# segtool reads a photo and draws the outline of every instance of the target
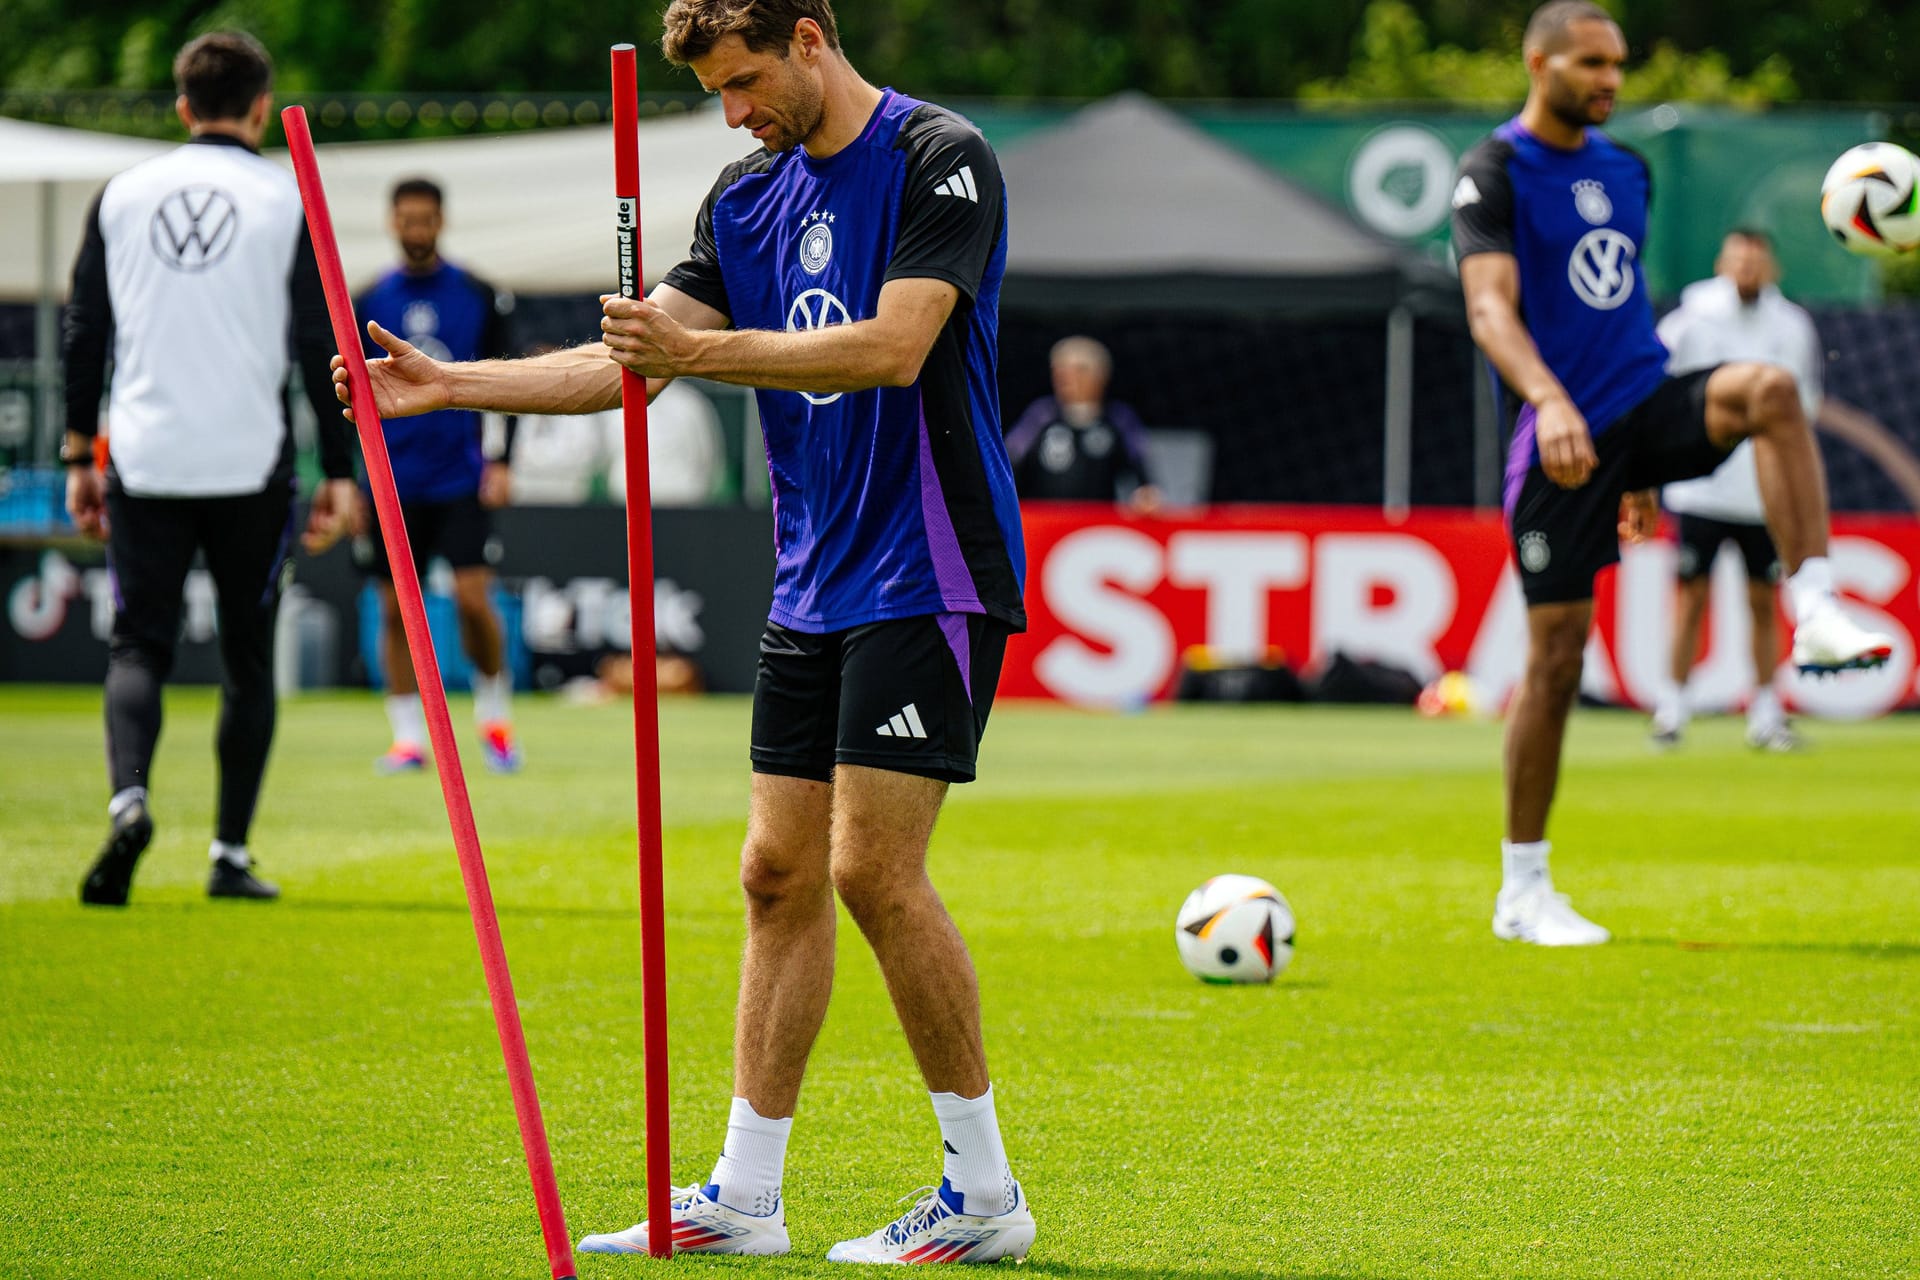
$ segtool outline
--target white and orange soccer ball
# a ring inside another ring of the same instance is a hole
[[[1204,983],[1267,983],[1284,971],[1292,958],[1296,922],[1289,905],[1273,885],[1256,877],[1230,874],[1211,877],[1187,897],[1176,917],[1176,940],[1183,965]]]
[[[1822,184],[1821,214],[1826,225],[1842,246],[1854,254],[1882,256],[1909,251],[1920,245],[1920,160],[1904,148],[1888,142],[1872,142],[1849,149],[1831,166]]]

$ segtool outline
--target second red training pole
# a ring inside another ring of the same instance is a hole
[[[493,900],[472,813],[403,516],[304,109],[293,105],[281,115],[321,276],[336,344],[348,371],[355,418],[415,670],[504,1059],[548,1259],[554,1280],[573,1280],[575,1269],[545,1130]]]
[[[642,960],[647,1209],[650,1256],[667,1257],[673,1252],[670,1139],[659,734],[646,380],[624,368],[622,374],[638,838],[639,907]],[[636,53],[631,43],[611,48],[612,108],[619,291],[626,299],[642,297]]]

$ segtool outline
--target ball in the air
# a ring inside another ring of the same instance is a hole
[[[1275,887],[1262,879],[1244,875],[1222,875],[1211,878],[1187,896],[1176,917],[1176,941],[1182,962],[1193,975],[1209,983],[1267,983],[1284,971],[1292,958],[1295,926],[1292,910]]]
[[[1842,246],[1858,255],[1881,256],[1904,252],[1920,246],[1920,159],[1894,143],[1872,142],[1849,149],[1830,168],[1822,184],[1821,212],[1824,222]]]

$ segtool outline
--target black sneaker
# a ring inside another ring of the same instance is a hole
[[[224,898],[266,900],[278,899],[280,891],[277,885],[262,881],[255,877],[250,866],[243,866],[223,858],[212,859],[207,891],[209,898]]]
[[[134,801],[114,820],[111,832],[81,886],[80,897],[84,905],[124,906],[127,902],[134,869],[141,855],[152,839],[154,826],[143,801]]]

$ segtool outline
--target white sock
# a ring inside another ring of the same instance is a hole
[[[421,696],[417,692],[412,694],[388,695],[384,700],[395,743],[423,747],[427,737]]]
[[[132,786],[119,791],[109,800],[109,821],[117,821],[126,810],[136,803],[144,803],[148,794],[146,788],[139,786]]]
[[[1015,1186],[997,1122],[991,1085],[979,1098],[967,1099],[950,1092],[935,1092],[930,1095],[942,1136],[945,1151],[943,1177],[950,1187],[961,1196],[965,1212],[981,1216],[996,1216],[1010,1211],[1015,1205]]]
[[[508,722],[510,718],[511,674],[505,665],[495,676],[486,676],[475,669],[470,678],[473,694],[473,705],[476,724],[480,726]]]
[[[1679,728],[1686,724],[1688,717],[1684,688],[1680,685],[1667,680],[1657,691],[1655,701],[1655,717],[1664,725]]]
[[[1829,560],[1825,557],[1809,557],[1802,562],[1799,568],[1787,581],[1788,595],[1796,624],[1804,624],[1817,609],[1832,599],[1834,592],[1833,574]]]
[[[1502,840],[1503,883],[1501,893],[1505,894],[1519,892],[1539,884],[1551,884],[1548,858],[1551,846],[1549,841],[1517,842]]]
[[[728,1127],[723,1149],[710,1181],[718,1186],[717,1197],[721,1203],[741,1212],[763,1217],[778,1211],[786,1150],[793,1118],[770,1119],[759,1115],[745,1098],[735,1097],[732,1101]]]
[[[1747,712],[1747,722],[1750,731],[1771,731],[1780,727],[1785,721],[1784,711],[1777,693],[1771,687],[1762,685],[1755,690]]]
[[[244,844],[232,844],[216,839],[210,844],[210,861],[224,861],[243,869],[251,866],[250,853]]]

